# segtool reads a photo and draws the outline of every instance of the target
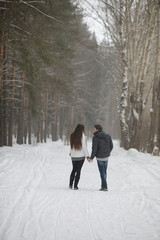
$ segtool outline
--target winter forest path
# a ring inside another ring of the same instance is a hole
[[[100,179],[98,170],[95,159],[93,163],[85,162],[82,171],[78,191],[68,189],[69,177],[71,169],[71,163],[69,155],[69,146],[64,146],[61,140],[53,143],[41,144],[34,146],[20,146],[16,145],[12,148],[6,147],[0,149],[0,240],[106,240],[160,240],[160,158],[138,152],[134,150],[126,151],[119,147],[118,142],[114,141],[114,149],[109,160],[108,171],[108,180],[109,192],[103,192],[97,191],[100,187]],[[91,143],[88,143],[88,149],[91,150]]]

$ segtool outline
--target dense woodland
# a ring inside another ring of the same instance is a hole
[[[20,144],[27,143],[31,144],[36,139],[37,142],[46,142],[47,137],[52,137],[52,141],[60,138],[67,142],[71,132],[79,122],[85,125],[87,136],[91,136],[93,127],[96,122],[103,124],[114,137],[118,137],[118,130],[117,99],[110,97],[115,95],[115,80],[112,76],[114,58],[108,53],[111,52],[105,42],[100,46],[98,45],[94,34],[89,33],[88,26],[84,23],[82,12],[76,4],[68,0],[26,1],[0,1],[0,65],[0,146],[12,146],[13,140]]]
[[[121,146],[127,149],[133,147],[141,151],[145,151],[159,155],[160,149],[160,20],[160,0],[99,0],[96,9],[89,0],[84,1],[97,13],[97,18],[101,18],[106,31],[103,42],[98,44],[95,36],[84,22],[83,17],[83,12],[77,1],[65,0],[24,1],[14,0],[0,0],[0,146],[12,146],[14,140],[19,144],[27,143],[31,144],[34,138],[38,142],[45,142],[49,136],[54,140],[61,139],[67,142],[70,134],[77,123],[83,123],[86,128],[86,135],[91,138],[93,125],[98,122],[103,125],[105,130],[115,138],[121,138]]]

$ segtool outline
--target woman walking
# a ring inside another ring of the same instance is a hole
[[[73,132],[70,137],[70,154],[73,168],[70,177],[69,188],[73,189],[72,188],[74,185],[74,190],[78,190],[78,183],[80,178],[81,170],[82,167],[85,159],[85,157],[89,158],[89,152],[88,154],[86,139],[84,134],[85,132],[84,125],[80,124],[78,124]]]

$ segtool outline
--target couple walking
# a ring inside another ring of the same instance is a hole
[[[92,141],[92,152],[90,157],[87,149],[87,145],[85,136],[85,132],[84,125],[80,124],[79,123],[72,134],[71,133],[70,140],[70,154],[73,168],[70,177],[69,188],[74,188],[74,190],[78,190],[78,184],[80,177],[82,167],[86,157],[88,161],[88,162],[92,162],[94,158],[96,156],[98,168],[100,173],[101,181],[101,186],[100,190],[103,191],[108,191],[107,182],[107,173],[108,159],[113,148],[113,145],[111,137],[102,130],[102,126],[98,124],[94,126],[94,135]]]

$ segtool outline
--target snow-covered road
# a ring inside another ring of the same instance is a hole
[[[100,187],[100,179],[96,161],[92,163],[85,162],[82,171],[78,191],[68,189],[69,177],[71,169],[71,163],[69,155],[69,147],[63,145],[62,141],[50,142],[46,144],[39,144],[35,146],[22,146],[6,147],[0,148],[0,240],[160,240],[160,157],[154,157],[148,154],[139,153],[133,150],[126,151],[119,147],[118,142],[114,141],[114,149],[109,160],[108,171],[108,180],[109,192],[103,192],[97,191]],[[91,143],[88,143],[88,149],[91,150]]]

